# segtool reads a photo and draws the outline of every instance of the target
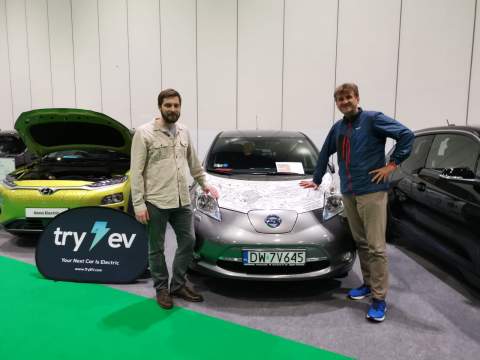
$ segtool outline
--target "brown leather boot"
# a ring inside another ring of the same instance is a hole
[[[178,297],[191,302],[201,302],[204,300],[202,296],[191,289],[185,285],[171,293],[172,296]]]
[[[157,292],[156,297],[157,302],[162,308],[167,309],[171,309],[173,306],[173,300],[169,293],[168,289],[162,289]]]

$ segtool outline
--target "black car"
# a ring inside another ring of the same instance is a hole
[[[433,128],[417,131],[411,155],[391,176],[392,185],[389,198],[390,202],[390,219],[392,227],[401,240],[424,249],[458,268],[472,284],[480,287],[480,127],[450,126]]]
[[[15,166],[16,168],[24,165],[28,163],[32,160],[32,156],[27,150],[26,146],[16,131],[0,131],[0,158],[11,158],[15,159]]]

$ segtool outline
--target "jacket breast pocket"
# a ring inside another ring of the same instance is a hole
[[[186,139],[180,138],[179,142],[177,144],[177,151],[179,151],[182,156],[185,157],[187,156],[188,140]]]
[[[150,159],[153,161],[157,161],[167,159],[172,156],[171,155],[171,146],[161,143],[153,143],[150,149]]]

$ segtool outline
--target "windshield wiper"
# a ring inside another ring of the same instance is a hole
[[[253,172],[248,174],[255,175],[267,175],[271,176],[282,175],[298,175],[302,176],[306,174],[302,174],[294,172],[279,172],[273,171],[271,172]]]

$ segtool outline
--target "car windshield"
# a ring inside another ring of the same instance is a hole
[[[25,150],[25,146],[23,142],[19,139],[13,136],[0,136],[0,156],[4,156],[21,154]]]
[[[260,136],[256,137],[218,137],[206,160],[206,171],[225,174],[266,174],[270,175],[295,174],[305,174],[309,175],[313,174],[318,155],[316,150],[308,138],[304,137],[272,137]]]
[[[70,162],[83,161],[117,161],[128,160],[129,158],[127,155],[113,151],[105,150],[96,149],[92,150],[68,150],[53,152],[45,156],[44,159],[46,161],[65,162],[66,163]]]

